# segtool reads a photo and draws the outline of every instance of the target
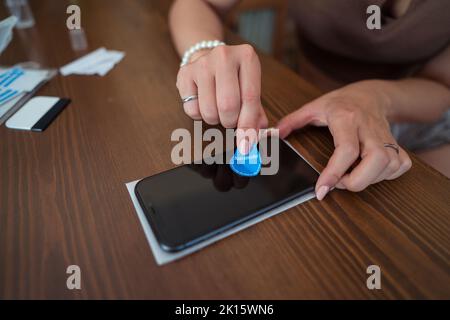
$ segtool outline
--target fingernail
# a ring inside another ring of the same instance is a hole
[[[317,190],[316,195],[318,200],[320,201],[325,197],[329,190],[329,187],[327,186],[322,186]]]
[[[248,153],[248,144],[247,139],[242,139],[240,143],[239,144],[238,148],[240,153],[244,155]]]

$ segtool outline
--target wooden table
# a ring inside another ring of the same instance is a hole
[[[164,1],[79,1],[90,50],[103,46],[126,52],[126,58],[106,76],[57,76],[38,93],[72,98],[72,103],[43,134],[0,128],[0,298],[182,298],[326,299],[345,298],[450,298],[450,181],[415,158],[412,170],[399,179],[375,185],[360,193],[334,191],[322,202],[313,200],[221,241],[182,260],[160,267],[155,262],[124,184],[172,168],[170,134],[177,127],[193,128],[193,122],[182,112],[175,83],[179,60],[172,46],[165,14],[168,4]],[[31,1],[37,22],[35,29],[15,33],[13,41],[1,59],[1,64],[11,64],[31,59],[50,67],[60,67],[80,55],[71,50],[66,24],[65,1]],[[319,92],[295,74],[268,57],[261,57],[263,73],[263,101],[272,122],[317,96]],[[314,165],[321,170],[333,150],[328,130],[308,128],[294,134],[289,140]],[[82,269],[82,290],[66,289],[66,267],[75,264]],[[368,290],[366,268],[373,264],[380,265],[382,274],[382,290]]]

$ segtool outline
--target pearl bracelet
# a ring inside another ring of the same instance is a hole
[[[197,43],[188,49],[183,55],[182,60],[180,66],[181,67],[189,63],[189,61],[192,55],[198,51],[205,49],[211,49],[225,44],[224,42],[217,40],[211,40],[209,41],[202,41]]]

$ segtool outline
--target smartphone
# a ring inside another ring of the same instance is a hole
[[[230,169],[229,164],[188,164],[145,178],[137,183],[135,187],[135,193],[139,202],[161,248],[166,251],[175,252],[182,250],[215,236],[268,211],[284,203],[313,191],[319,174],[294,150],[285,142],[280,139],[279,148],[279,163],[278,172],[273,175],[259,175],[252,177],[244,177],[235,173]]]

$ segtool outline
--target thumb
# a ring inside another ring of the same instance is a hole
[[[311,109],[310,105],[306,105],[291,113],[280,120],[276,127],[279,129],[279,134],[281,138],[284,138],[290,134],[293,130],[298,129],[305,126],[310,123],[313,119],[312,109]]]

